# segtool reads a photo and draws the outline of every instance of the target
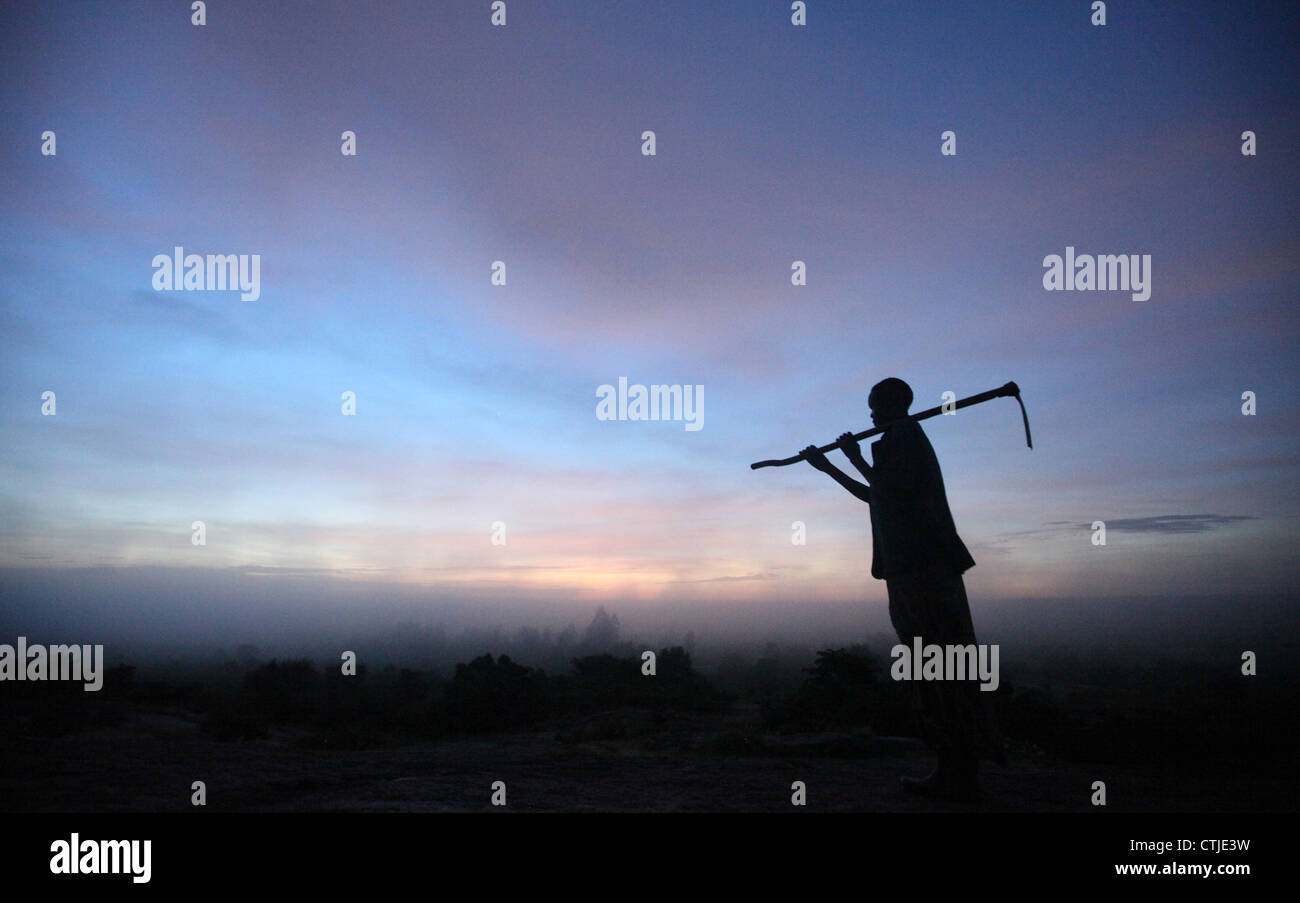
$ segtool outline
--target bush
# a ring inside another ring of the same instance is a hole
[[[763,700],[761,710],[766,724],[771,729],[788,732],[839,730],[870,728],[877,732],[896,733],[910,722],[906,693],[891,681],[881,681],[882,666],[864,645],[850,647],[818,651],[814,667],[803,669],[809,676],[793,695],[782,701],[771,694]]]
[[[550,707],[549,687],[544,673],[517,664],[504,654],[495,661],[491,654],[485,654],[466,664],[457,664],[455,673],[446,688],[442,705],[443,724],[451,733],[471,733],[534,729],[546,720]]]

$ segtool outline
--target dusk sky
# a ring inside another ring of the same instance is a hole
[[[956,526],[978,565],[965,575],[971,599],[1293,591],[1298,576],[1300,405],[1296,381],[1300,270],[1296,42],[1297,15],[1239,3],[1110,3],[1105,27],[1090,25],[1089,3],[808,2],[808,25],[792,26],[789,2],[509,2],[507,27],[490,26],[490,3],[208,2],[206,26],[190,25],[189,2],[7,4],[0,23],[3,238],[0,242],[0,567],[189,566],[423,585],[430,599],[471,590],[522,599],[884,602],[885,583],[872,579],[868,509],[806,465],[751,471],[748,465],[871,426],[866,393],[885,376],[909,381],[918,410],[1018,381],[1036,446],[1027,450],[1016,402],[1001,398],[924,424],[941,462]],[[154,291],[152,259],[179,246],[193,254],[260,254],[260,298],[229,291]],[[702,424],[598,420],[597,388],[627,382],[703,386]],[[1044,290],[1044,259],[1078,253],[1151,255],[1151,293]],[[40,154],[44,130],[57,133],[57,155]],[[794,260],[807,263],[807,285],[790,284]],[[1095,520],[1108,524],[1105,548],[1090,542]],[[356,132],[356,156],[340,153],[343,131]],[[507,284],[490,284],[494,260],[506,262]],[[190,543],[194,520],[207,524],[206,546]],[[1244,130],[1257,134],[1257,155],[1242,155]],[[945,129],[956,133],[956,155],[940,154]],[[806,523],[807,545],[791,543],[793,521]],[[43,392],[56,393],[57,414],[42,415]],[[643,131],[655,132],[656,155],[642,155]]]

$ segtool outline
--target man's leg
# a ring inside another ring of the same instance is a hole
[[[938,753],[938,766],[925,778],[902,777],[903,788],[925,795],[946,796],[956,770],[951,745],[943,728],[943,705],[936,686],[930,681],[911,681],[910,695],[921,738]],[[900,642],[910,648],[915,637],[920,637],[923,643],[933,642],[934,626],[928,616],[929,606],[924,599],[926,586],[919,576],[910,574],[893,577],[886,580],[891,622]]]
[[[977,674],[970,674],[965,681],[939,681],[945,734],[959,756],[968,758],[972,773],[979,758],[1006,763],[1003,740],[996,724],[989,693],[981,690]],[[935,642],[944,645],[978,646],[962,577],[958,575],[938,575],[932,582],[928,597],[934,606],[934,629],[938,638]]]
[[[929,795],[968,799],[976,796],[978,758],[983,757],[1004,762],[1003,743],[993,720],[991,708],[976,680],[958,681],[915,681],[914,692],[923,738],[938,750],[939,764],[935,772],[924,780],[904,779],[905,787]],[[956,645],[976,645],[976,641],[961,575],[905,575],[888,581],[891,619],[901,642],[910,646],[914,637],[920,637],[923,644]]]

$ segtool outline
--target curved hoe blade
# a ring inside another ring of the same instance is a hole
[[[1028,448],[1033,448],[1029,424],[1026,410],[1023,401],[1018,392],[1014,396],[1019,404],[1022,414]]]

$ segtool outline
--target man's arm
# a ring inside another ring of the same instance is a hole
[[[853,479],[830,463],[822,452],[815,446],[809,446],[803,452],[806,461],[816,469],[829,475],[847,491],[862,501],[871,504],[871,491],[869,487]]]
[[[838,447],[869,484],[874,478],[873,468],[867,463],[862,453],[858,442],[852,432],[846,432],[838,438]]]

